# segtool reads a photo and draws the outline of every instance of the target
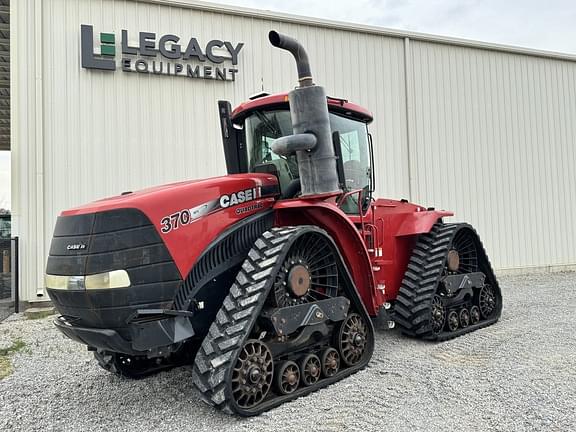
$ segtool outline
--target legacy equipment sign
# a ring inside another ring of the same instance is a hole
[[[154,33],[146,32],[140,32],[138,36],[138,44],[129,43],[128,30],[121,30],[121,53],[119,67],[124,72],[132,72],[170,76],[180,76],[228,81],[234,81],[237,73],[238,56],[244,44],[240,43],[234,44],[228,41],[210,40],[203,49],[196,38],[191,38],[183,43],[178,35],[166,34],[159,37]],[[81,63],[83,68],[106,70],[117,70],[116,53],[116,39],[114,33],[100,33],[100,53],[95,53],[94,44],[93,27],[89,25],[81,25]],[[225,62],[230,62],[233,67],[225,67]]]

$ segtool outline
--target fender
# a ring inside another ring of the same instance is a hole
[[[433,210],[429,211],[418,211],[406,215],[404,220],[396,233],[396,237],[408,236],[430,232],[434,224],[443,217],[453,216],[454,212],[444,211],[438,211]]]
[[[360,296],[369,314],[374,315],[379,307],[376,303],[375,286],[371,264],[365,244],[356,227],[345,214],[334,204],[329,202],[296,199],[277,202],[274,207],[276,215],[275,226],[303,225],[312,224],[320,227],[327,231],[336,243],[348,267]]]

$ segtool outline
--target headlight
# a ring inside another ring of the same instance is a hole
[[[128,273],[124,270],[115,270],[115,271],[85,276],[71,276],[45,275],[45,286],[50,289],[65,290],[86,290],[107,289],[129,287],[131,284]]]

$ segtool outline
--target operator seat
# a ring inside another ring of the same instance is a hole
[[[343,163],[346,185],[350,190],[359,189],[363,188],[366,180],[366,173],[365,173],[361,163],[357,160],[349,160]]]

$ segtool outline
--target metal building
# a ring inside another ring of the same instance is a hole
[[[576,206],[576,56],[489,44],[184,0],[12,0],[10,8],[10,120],[11,124],[13,233],[20,237],[20,285],[23,301],[43,300],[43,272],[55,219],[61,210],[92,200],[161,183],[224,174],[216,100],[227,99],[236,105],[258,91],[277,92],[292,89],[297,77],[290,57],[268,46],[267,33],[272,28],[297,37],[308,48],[316,78],[334,96],[345,98],[369,108],[376,117],[371,129],[375,141],[377,192],[380,196],[408,199],[427,206],[455,210],[457,220],[468,220],[478,229],[497,270],[540,268],[565,269],[576,266],[576,225],[572,221]]]

